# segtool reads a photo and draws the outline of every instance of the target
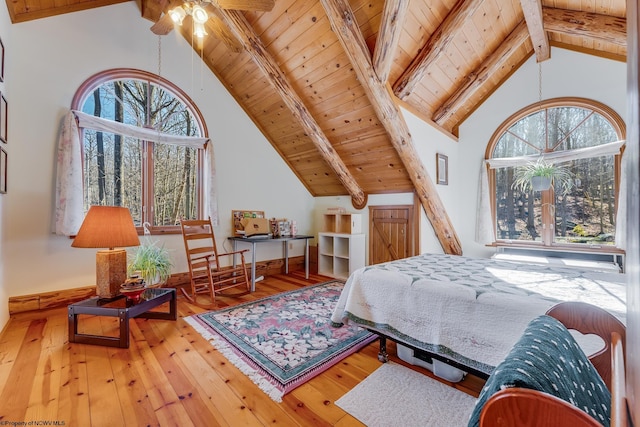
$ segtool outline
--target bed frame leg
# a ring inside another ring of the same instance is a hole
[[[384,363],[388,362],[388,355],[386,345],[386,337],[380,336],[379,341],[379,349],[378,358],[380,362]]]

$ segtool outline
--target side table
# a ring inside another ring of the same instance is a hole
[[[68,317],[69,339],[70,343],[80,343],[124,348],[128,348],[130,343],[129,324],[129,319],[136,317],[151,319],[177,320],[176,288],[151,288],[146,290],[141,295],[138,303],[122,295],[118,296],[112,299],[105,299],[98,297],[94,297],[72,304],[68,306]],[[119,337],[104,336],[78,333],[78,322],[80,314],[98,316],[119,317]],[[165,302],[169,302],[169,312],[149,311]]]

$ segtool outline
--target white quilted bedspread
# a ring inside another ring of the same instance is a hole
[[[381,332],[395,340],[438,354],[487,374],[504,358],[530,321],[558,302],[571,300],[587,302],[606,309],[625,323],[626,276],[622,274],[594,272],[567,267],[550,266],[437,254],[424,254],[419,256],[363,268],[354,272],[347,281],[331,319],[335,323],[353,322]]]

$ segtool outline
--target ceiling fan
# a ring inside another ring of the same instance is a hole
[[[150,29],[156,35],[167,35],[173,30],[175,25],[180,25],[187,16],[191,17],[194,28],[194,35],[201,38],[207,35],[205,24],[224,42],[234,51],[240,51],[241,47],[235,38],[217,15],[220,9],[230,9],[250,11],[271,11],[275,4],[275,0],[160,0],[160,6],[164,13],[156,23]]]

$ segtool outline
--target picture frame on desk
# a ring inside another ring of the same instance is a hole
[[[272,218],[270,221],[270,227],[273,238],[282,237],[288,237],[292,235],[291,224],[290,220],[284,219],[280,219]]]
[[[289,221],[285,219],[278,222],[279,234],[281,236],[290,236],[291,234],[290,222]]]

